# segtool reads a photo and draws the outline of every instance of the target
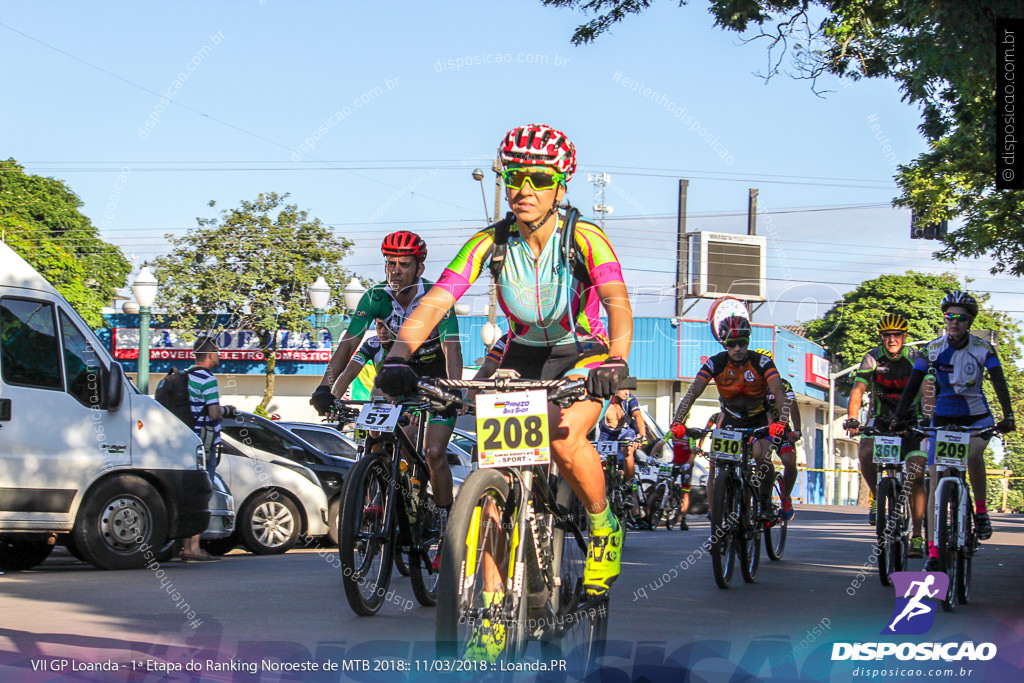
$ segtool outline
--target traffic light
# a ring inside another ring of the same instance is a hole
[[[919,220],[916,214],[912,213],[911,234],[911,239],[941,239],[947,236],[947,227],[948,223],[945,219],[938,223],[924,224]]]

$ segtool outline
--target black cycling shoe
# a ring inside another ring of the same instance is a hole
[[[924,564],[923,571],[928,572],[941,572],[941,565],[939,557],[929,557]]]
[[[988,540],[992,535],[993,531],[990,519],[987,512],[975,513],[974,517],[977,536],[979,540]]]
[[[684,517],[681,521],[680,524],[680,531],[688,531],[689,527]]]

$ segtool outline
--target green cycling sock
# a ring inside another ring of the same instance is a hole
[[[602,531],[610,529],[614,529],[616,525],[614,516],[611,512],[610,506],[606,504],[605,508],[602,512],[595,513],[587,512],[591,522],[591,531]]]

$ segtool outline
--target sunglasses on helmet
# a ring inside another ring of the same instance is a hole
[[[507,188],[519,190],[523,187],[524,183],[528,182],[534,190],[544,190],[553,188],[565,181],[565,174],[555,171],[519,168],[507,168],[502,171],[502,177]]]

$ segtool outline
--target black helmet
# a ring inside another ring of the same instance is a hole
[[[723,344],[730,340],[737,339],[745,339],[749,340],[751,336],[751,328],[748,320],[741,316],[729,316],[721,321],[719,325],[718,332],[719,341]]]
[[[941,302],[941,310],[944,314],[948,308],[954,306],[962,307],[967,310],[972,319],[976,317],[978,312],[978,306],[977,302],[973,296],[966,292],[960,291],[955,291],[947,294]]]

